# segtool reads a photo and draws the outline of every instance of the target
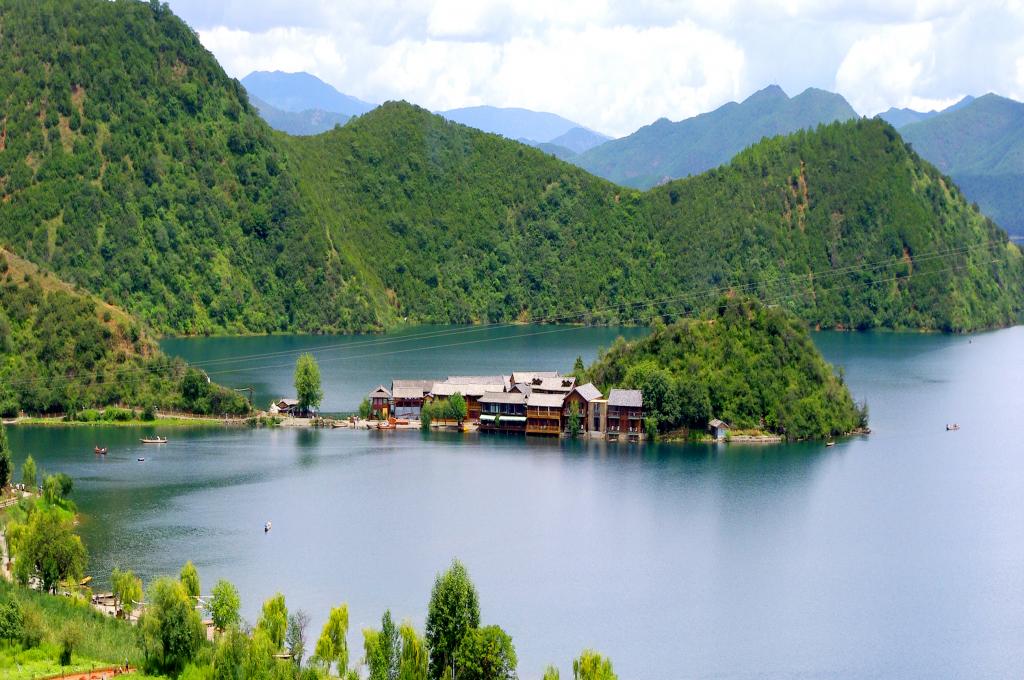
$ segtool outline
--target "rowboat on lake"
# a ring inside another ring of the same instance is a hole
[[[161,437],[158,436],[154,437],[145,437],[140,439],[140,442],[144,444],[160,444],[167,443],[168,440],[167,437]]]
[[[94,448],[94,452],[95,454],[104,455],[108,453],[108,449],[107,447],[103,447],[95,446]]]
[[[956,423],[946,424],[946,430],[949,431],[956,431],[960,429],[960,425]]]

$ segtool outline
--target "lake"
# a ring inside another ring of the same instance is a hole
[[[843,367],[855,398],[869,400],[873,435],[822,445],[647,445],[539,441],[441,433],[283,430],[172,430],[170,444],[145,448],[135,442],[144,429],[8,428],[17,461],[31,451],[47,470],[71,473],[92,560],[90,571],[102,584],[115,564],[145,576],[176,572],[187,557],[198,565],[205,591],[221,576],[239,585],[247,618],[254,619],[261,601],[278,590],[312,615],[316,636],[330,606],[346,600],[351,608],[351,659],[361,658],[361,628],[377,624],[385,607],[421,628],[433,579],[456,555],[465,562],[480,592],[483,622],[504,626],[515,641],[523,679],[536,679],[550,662],[571,678],[571,659],[586,646],[609,654],[622,680],[667,679],[1024,677],[1024,451],[1018,426],[1024,409],[1024,327],[970,336],[876,333],[817,333],[814,339],[829,360]],[[369,388],[393,378],[540,368],[569,368],[577,353],[588,359],[618,333],[601,328],[532,335],[559,327],[516,329],[517,340],[489,342],[437,347],[482,337],[457,333],[373,345],[378,338],[269,338],[175,341],[164,346],[192,359],[248,355],[359,342],[343,355],[360,359],[321,361],[329,409],[351,409]],[[250,358],[252,373],[224,373],[254,386],[263,401],[288,391],[294,355]],[[374,350],[401,349],[419,341],[416,351],[374,356]],[[99,439],[112,450],[104,459],[90,453]],[[963,429],[947,433],[943,425],[954,420]]]

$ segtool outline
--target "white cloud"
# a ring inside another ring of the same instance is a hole
[[[839,67],[836,76],[836,89],[847,98],[855,109],[862,113],[871,115],[886,109],[891,105],[904,106],[912,99],[916,85],[932,77],[934,31],[930,22],[881,28],[858,40],[851,46]]]

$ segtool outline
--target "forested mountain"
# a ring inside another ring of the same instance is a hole
[[[885,120],[898,129],[909,124],[926,120],[946,112],[954,111],[967,105],[974,101],[974,97],[969,95],[956,103],[942,110],[932,110],[924,112],[908,108],[897,108],[893,107],[882,113],[878,114],[878,118]]]
[[[0,249],[0,417],[13,417],[22,409],[31,413],[72,412],[78,408],[123,404],[138,407],[158,407],[184,409],[206,413],[242,413],[249,409],[241,395],[208,383],[205,376],[162,354],[137,321],[118,308],[106,304],[60,280],[10,252]]]
[[[900,132],[916,151],[954,179],[970,200],[977,202],[983,211],[1011,233],[1024,234],[1024,104],[991,93],[974,100],[967,105],[949,109],[924,121],[905,126]]]
[[[582,127],[575,127],[562,134],[550,140],[550,144],[556,145],[570,150],[576,153],[582,153],[601,144],[609,141],[609,137]]]
[[[16,0],[0,5],[0,238],[10,249],[137,315],[158,330],[174,333],[373,330],[404,321],[460,322],[560,318],[598,322],[641,321],[707,305],[722,288],[748,289],[821,326],[968,329],[1005,324],[1020,318],[1024,274],[1019,253],[1000,230],[968,206],[956,188],[910,151],[891,127],[881,121],[859,121],[761,142],[717,170],[644,193],[624,189],[533,148],[457,124],[405,103],[388,103],[314,138],[273,133],[188,27],[162,6],[125,0]]]
[[[250,94],[281,110],[296,113],[306,111],[317,110],[333,114],[341,114],[349,117],[362,114],[377,106],[340,92],[332,86],[311,74],[303,72],[289,73],[278,71],[255,71],[244,77],[240,82]]]
[[[579,379],[593,382],[606,392],[613,387],[641,389],[649,430],[673,431],[684,427],[704,433],[711,418],[724,420],[735,428],[764,430],[794,438],[822,437],[848,433],[866,425],[866,412],[857,407],[846,385],[823,358],[808,335],[807,326],[789,312],[742,297],[723,298],[713,308],[697,318],[682,318],[667,326],[656,323],[650,335],[629,344],[620,338],[591,365]]]
[[[534,111],[521,108],[504,108],[489,106],[476,106],[437,112],[449,120],[487,132],[528,143],[546,143],[551,142],[570,149],[574,139],[581,140],[585,138],[578,131],[569,136],[570,145],[555,140],[577,129],[590,134],[586,138],[591,140],[595,138],[603,140],[608,138],[583,128],[578,124],[552,113]]]
[[[343,125],[349,120],[350,116],[318,109],[312,109],[296,112],[281,110],[249,93],[249,102],[256,108],[260,115],[272,128],[294,135],[311,135],[318,134],[339,125]]]
[[[385,290],[398,315],[417,320],[465,322],[562,317],[598,322],[629,321],[707,304],[707,290],[729,287],[747,288],[790,307],[806,320],[829,327],[918,327],[957,330],[1004,324],[1019,318],[1024,300],[1024,265],[1018,250],[995,225],[971,209],[954,186],[911,152],[888,123],[858,120],[761,142],[722,168],[642,194],[610,184],[536,150],[445,121],[409,104],[389,103],[321,137],[283,139],[303,198],[334,244]],[[674,303],[642,310],[628,305],[654,299],[671,299]]]
[[[772,85],[752,95],[740,103],[728,103],[713,111],[678,122],[662,119],[628,136],[602,144],[579,156],[573,162],[593,173],[624,185],[641,188],[648,188],[670,179],[691,176],[726,163],[738,152],[763,138],[784,134],[830,122],[856,118],[857,114],[840,95],[811,88],[791,99],[778,85]]]
[[[293,179],[268,127],[250,106],[243,88],[225,74],[191,30],[163,6],[132,1],[104,2],[93,0],[14,0],[0,5],[0,240],[15,251],[131,311],[158,330],[185,333],[363,329],[374,326],[374,316],[351,311],[369,306],[355,272],[333,257],[325,232],[311,229],[303,217]]]

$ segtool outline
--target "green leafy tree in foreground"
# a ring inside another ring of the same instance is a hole
[[[397,680],[399,671],[400,657],[400,636],[393,622],[390,610],[386,610],[382,618],[381,630],[364,629],[364,649],[366,661],[369,671],[369,680]]]
[[[466,634],[480,625],[479,597],[464,565],[455,559],[448,570],[436,577],[428,607],[425,635],[430,652],[429,676],[434,680],[440,679],[447,668],[450,672],[455,659],[455,653]]]
[[[455,672],[459,680],[514,680],[518,677],[516,673],[517,659],[511,637],[499,627],[493,626],[472,629],[464,636],[456,651],[455,658]]]
[[[560,673],[557,667],[553,665],[549,665],[545,670],[541,680],[560,680]]]
[[[320,370],[313,356],[308,353],[302,353],[297,360],[294,378],[294,384],[297,396],[299,410],[304,412],[312,408],[318,408],[322,402],[323,394],[321,383]]]
[[[429,655],[425,639],[417,633],[410,621],[404,621],[399,628],[399,633],[401,640],[401,648],[398,675],[398,680],[427,680],[429,669]]]
[[[216,628],[223,631],[240,623],[240,598],[237,588],[227,580],[220,579],[213,588],[211,598],[208,605],[209,614]]]
[[[2,423],[0,423],[0,489],[4,488],[11,482],[13,474],[13,464],[6,430]]]
[[[139,623],[139,632],[148,670],[173,675],[179,673],[196,655],[205,636],[200,617],[181,582],[169,577],[161,577],[151,584],[145,609]]]
[[[288,625],[285,638],[286,647],[296,665],[301,666],[305,654],[306,646],[306,638],[309,621],[309,616],[303,609],[298,609],[288,617]]]
[[[21,471],[21,475],[22,483],[29,489],[35,489],[38,483],[38,476],[36,463],[30,454],[23,463]]]
[[[122,571],[116,567],[111,574],[112,589],[118,608],[123,612],[125,617],[129,617],[143,597],[143,585],[141,579],[130,570]]]
[[[574,680],[618,680],[618,676],[613,672],[611,660],[594,651],[588,649],[583,651],[579,657],[573,661],[573,672]]]
[[[59,582],[80,579],[84,571],[87,560],[87,554],[80,537],[75,534],[72,520],[63,512],[55,508],[39,508],[33,512],[26,526],[20,530],[16,549],[15,574],[21,584],[27,584],[32,577],[40,578],[44,592],[54,592]]]
[[[569,434],[574,438],[579,436],[582,431],[582,419],[578,403],[574,400],[570,405],[570,410],[567,422],[567,429]]]
[[[193,601],[201,595],[201,587],[198,572],[194,564],[189,560],[183,566],[180,572],[179,579],[184,587],[186,592]]]
[[[61,472],[52,475],[48,475],[44,478],[43,485],[43,495],[45,502],[51,505],[61,506],[66,504],[65,502],[73,489],[73,480],[65,473]]]
[[[370,400],[367,398],[365,398],[360,402],[358,412],[360,418],[364,420],[369,419],[372,413],[372,406]]]
[[[284,645],[288,619],[288,613],[284,597],[280,592],[265,601],[262,608],[261,614],[256,626],[257,630],[263,630],[267,635],[269,640],[276,650],[282,649]]]
[[[348,667],[349,653],[347,643],[347,637],[349,625],[349,616],[347,604],[343,603],[330,611],[328,618],[317,641],[314,652],[316,659],[325,666],[325,670],[329,673],[332,665],[336,663],[339,677],[345,677]]]
[[[446,412],[445,417],[460,424],[465,420],[468,414],[468,407],[464,397],[459,392],[455,392],[447,401]]]

